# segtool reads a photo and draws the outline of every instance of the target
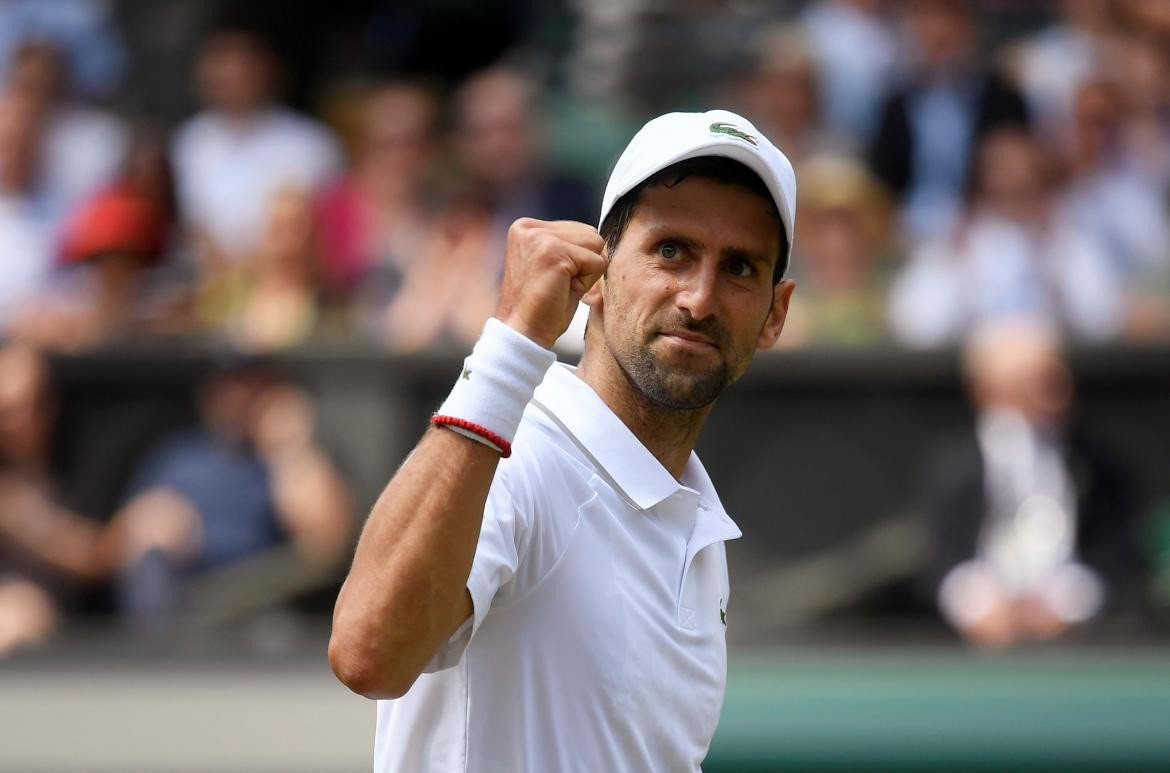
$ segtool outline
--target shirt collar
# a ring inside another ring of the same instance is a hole
[[[682,473],[683,484],[676,480],[636,437],[589,385],[576,376],[574,367],[556,362],[534,394],[534,403],[569,433],[621,491],[625,498],[642,510],[648,510],[682,489],[692,489],[698,496],[700,509],[715,514],[734,534],[727,538],[740,537],[739,530],[727,515],[704,468],[693,450]]]

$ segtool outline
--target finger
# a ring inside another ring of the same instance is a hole
[[[604,240],[593,226],[573,221],[556,221],[545,226],[546,230],[559,238],[590,250],[600,252],[604,246]]]
[[[566,242],[563,246],[565,255],[573,262],[573,278],[595,274],[599,275],[604,272],[608,263],[602,254],[591,249]]]
[[[603,274],[582,274],[575,277],[571,280],[570,286],[574,294],[578,299],[600,280]]]

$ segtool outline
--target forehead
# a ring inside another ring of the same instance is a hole
[[[779,258],[781,225],[773,203],[743,186],[700,177],[688,177],[671,185],[653,185],[642,191],[630,222],[628,231],[645,232],[674,231],[697,240],[714,249],[734,248]]]

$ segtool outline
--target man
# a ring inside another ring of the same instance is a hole
[[[245,11],[239,17],[227,12],[202,43],[195,69],[196,86],[203,109],[177,128],[172,153],[181,212],[185,214],[201,259],[215,270],[248,260],[261,241],[270,202],[278,193],[289,188],[311,193],[318,191],[342,169],[341,148],[324,126],[279,104],[281,63],[275,46]]]
[[[1117,457],[1074,413],[1074,383],[1057,332],[1039,319],[1006,318],[979,326],[965,344],[965,374],[976,417],[975,429],[940,440],[921,481],[920,506],[930,528],[929,561],[923,578],[944,619],[967,641],[979,647],[1002,648],[1022,643],[1054,639],[1079,626],[1132,610],[1140,564],[1131,485]]]
[[[345,685],[379,702],[375,765],[383,771],[698,771],[717,723],[726,680],[725,615],[729,592],[723,541],[741,534],[724,511],[692,447],[717,395],[744,372],[755,349],[769,349],[780,333],[794,284],[782,277],[788,261],[795,201],[795,178],[788,160],[746,120],[726,111],[662,116],[645,125],[622,154],[606,189],[599,232],[580,223],[519,220],[510,229],[500,303],[428,432],[375,504],[335,610],[330,662]],[[576,371],[554,364],[549,348],[569,322],[580,299],[590,307],[583,358]]]

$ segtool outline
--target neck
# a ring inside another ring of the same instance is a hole
[[[691,410],[672,409],[658,405],[633,384],[610,353],[602,347],[587,347],[577,370],[577,376],[587,383],[662,465],[677,479],[681,476],[712,406]]]

